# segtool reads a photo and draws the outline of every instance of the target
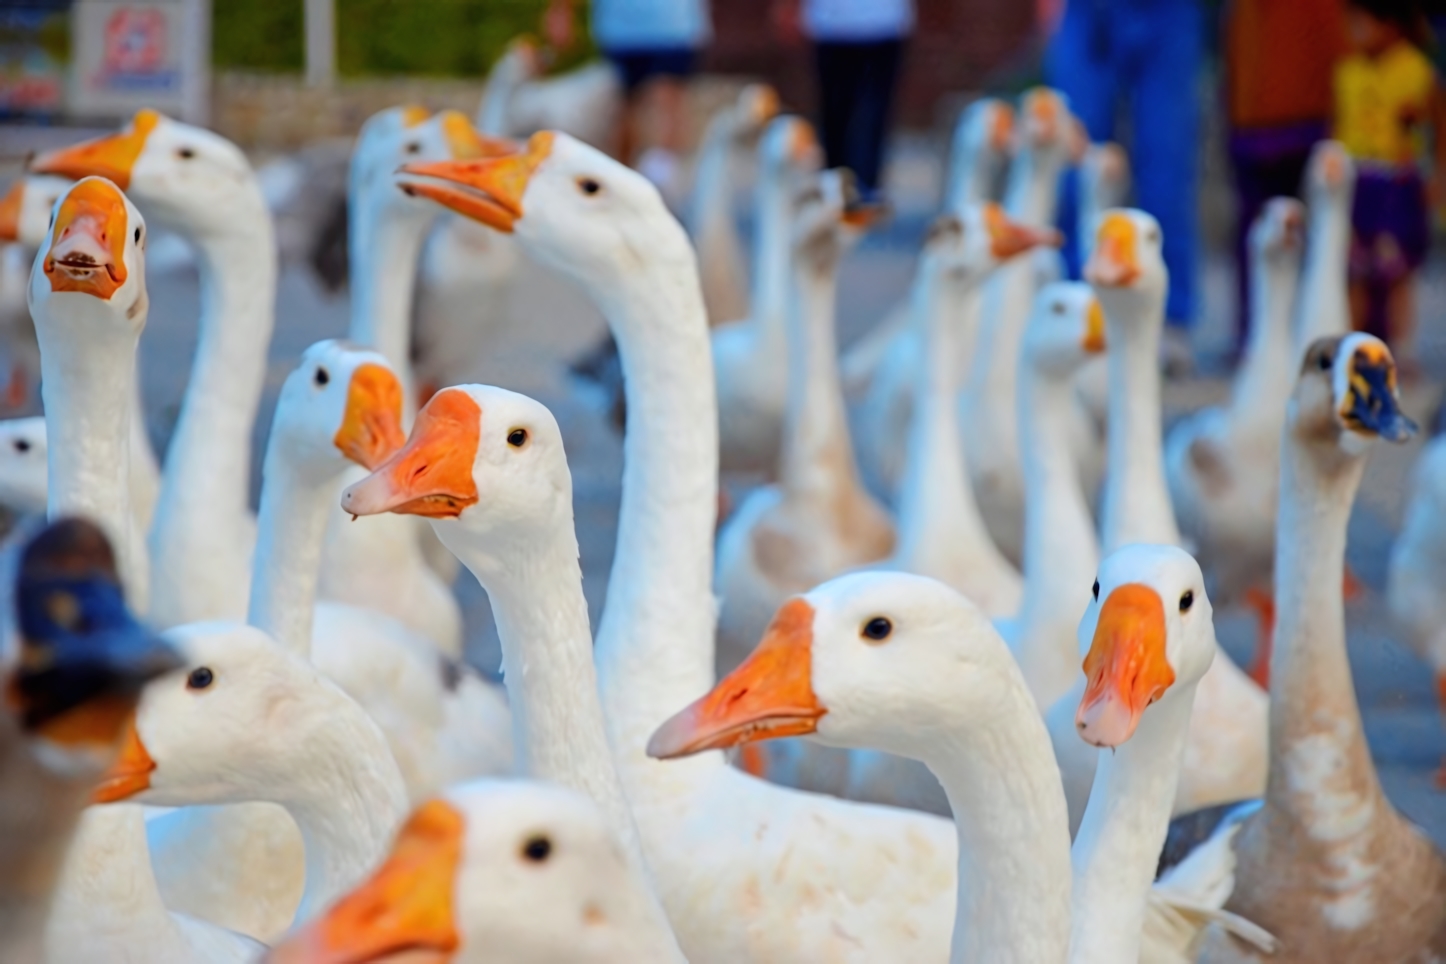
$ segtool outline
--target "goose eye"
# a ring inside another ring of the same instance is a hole
[[[598,194],[602,188],[601,184],[595,179],[588,177],[579,177],[576,182],[579,189],[582,193],[589,196]]]
[[[330,375],[326,368],[322,367],[318,367],[314,376],[314,381],[317,386],[324,386],[328,384],[330,380]]]
[[[1052,312],[1057,315],[1063,315],[1065,312],[1065,305],[1061,302],[1053,302],[1051,306]]]
[[[508,444],[514,447],[520,448],[528,441],[528,432],[524,429],[519,428],[511,431],[507,437]]]
[[[1329,352],[1323,351],[1318,355],[1317,362],[1317,366],[1319,370],[1328,371],[1332,368],[1333,362],[1333,358]]]
[[[869,640],[880,641],[887,639],[892,633],[893,626],[890,620],[884,617],[874,617],[865,623],[861,631],[862,636]]]
[[[21,438],[13,441],[13,447],[17,452],[24,453],[29,451],[31,447],[31,443],[26,439]]]
[[[542,835],[530,837],[523,845],[522,854],[527,860],[540,863],[547,860],[552,851],[552,844],[549,838]]]
[[[421,150],[421,145],[417,142],[414,141],[407,144],[405,148],[406,153],[411,154],[418,154]]]
[[[137,227],[134,233],[134,242],[139,245],[141,238],[141,229]]]
[[[214,680],[214,673],[210,668],[202,666],[196,669],[191,672],[187,680],[187,688],[194,690],[203,690],[211,686]]]
[[[1100,586],[1098,579],[1093,582],[1092,589],[1092,595],[1094,600],[1098,601]]]
[[[182,147],[177,150],[177,156],[183,159],[191,159],[196,155],[193,149],[189,147]]]
[[[1193,605],[1194,599],[1194,595],[1193,590],[1186,590],[1181,596],[1179,602],[1179,611],[1182,613],[1188,612]]]

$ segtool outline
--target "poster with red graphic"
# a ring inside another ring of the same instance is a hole
[[[205,51],[189,50],[197,34],[190,20],[201,5],[192,0],[78,0],[72,12],[72,42],[71,113],[82,116],[124,116],[145,106],[176,114],[184,110],[198,65],[206,65]]]

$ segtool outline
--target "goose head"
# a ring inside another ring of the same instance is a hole
[[[102,531],[89,521],[72,518],[51,523],[27,544],[21,556],[14,599],[19,655],[6,683],[7,706],[33,744],[39,758],[59,771],[99,770],[116,751],[145,684],[180,665],[174,649],[139,624],[126,608],[113,550]]]
[[[1322,140],[1315,145],[1308,160],[1304,179],[1306,199],[1310,207],[1348,207],[1353,196],[1356,174],[1355,165],[1344,145],[1335,140]]]
[[[866,205],[861,202],[854,175],[846,169],[835,169],[815,174],[795,197],[791,222],[794,253],[805,265],[816,271],[832,268],[856,245],[866,231],[881,219],[883,211],[878,205]]]
[[[320,477],[330,477],[354,462],[371,470],[399,449],[405,440],[402,424],[403,391],[399,381],[382,354],[338,340],[326,340],[310,346],[281,388],[272,429],[272,443],[292,462]]]
[[[1088,140],[1076,118],[1070,112],[1066,98],[1061,92],[1045,87],[1036,87],[1025,92],[1020,99],[1019,120],[1015,131],[1016,151],[1048,156],[1060,163],[1079,160],[1088,146]]]
[[[353,203],[363,201],[379,205],[390,215],[428,222],[436,216],[436,207],[396,188],[394,172],[405,163],[468,159],[507,152],[515,147],[511,142],[485,138],[476,131],[466,116],[455,110],[444,110],[434,115],[420,106],[410,105],[387,108],[373,115],[363,124],[352,156],[349,174],[349,190]]]
[[[469,385],[447,388],[435,394],[418,414],[406,444],[342,494],[342,509],[357,516],[387,512],[418,515],[446,524],[437,527],[444,540],[457,528],[486,539],[489,545],[534,543],[539,526],[571,528],[571,483],[560,431],[550,411],[540,403],[520,394],[488,386]]]
[[[47,233],[32,270],[28,300],[39,329],[58,311],[109,326],[117,326],[138,336],[144,325],[148,305],[144,267],[146,223],[129,199],[115,184],[101,177],[86,177],[70,186],[55,204]]]
[[[760,141],[758,158],[761,178],[787,181],[789,174],[808,174],[820,170],[822,162],[822,152],[812,125],[798,115],[777,115],[767,122]]]
[[[29,248],[37,248],[44,240],[48,229],[50,215],[55,203],[73,182],[67,178],[43,175],[28,175],[16,179],[0,203],[0,241],[18,242]]]
[[[742,89],[729,109],[734,139],[746,141],[759,136],[766,126],[780,113],[781,101],[775,88],[765,83],[749,83]]]
[[[956,210],[990,196],[1012,150],[1014,121],[1013,111],[1010,105],[996,98],[981,98],[968,106],[961,114],[955,126],[951,146],[949,178],[945,204],[946,209]]]
[[[608,288],[624,277],[637,276],[649,266],[694,255],[687,236],[649,180],[600,151],[562,132],[543,131],[533,135],[522,149],[508,155],[465,161],[405,164],[398,173],[403,188],[500,231],[513,233],[534,258],[580,283]]]
[[[1040,246],[1056,246],[1062,241],[1059,232],[1052,228],[1036,228],[1010,220],[1000,205],[989,202],[964,205],[958,212],[941,215],[932,223],[924,241],[925,255],[934,259],[956,281],[981,280],[1009,259]]]
[[[1103,560],[1092,590],[1092,598],[1079,625],[1079,640],[1087,683],[1075,719],[1080,738],[1097,747],[1118,747],[1133,735],[1143,714],[1153,703],[1189,693],[1210,667],[1216,651],[1212,609],[1198,562],[1185,551],[1175,546],[1135,544],[1121,548]]]
[[[1162,253],[1163,235],[1155,217],[1137,209],[1117,208],[1101,212],[1094,231],[1094,243],[1083,274],[1107,310],[1114,304],[1135,308],[1131,316],[1139,312],[1141,304],[1163,299],[1169,281]]]
[[[122,131],[39,155],[30,161],[30,171],[73,178],[96,176],[107,178],[121,188],[158,223],[183,232],[194,238],[232,235],[240,218],[267,217],[264,201],[249,161],[234,143],[207,129],[177,121],[152,109],[139,110]]]
[[[330,735],[348,698],[307,661],[291,654],[258,628],[227,622],[190,623],[162,634],[181,656],[181,666],[147,685],[118,758],[94,793],[95,803],[129,801],[168,806],[241,802],[260,799],[286,802],[308,769],[324,756],[358,751]],[[375,724],[358,711],[356,723],[368,732],[372,750],[387,746]]]
[[[1068,379],[1090,359],[1100,354],[1106,348],[1104,314],[1091,286],[1080,282],[1052,282],[1041,288],[1036,296],[1023,338],[1022,357],[1025,366],[1054,380]]]
[[[501,961],[566,961],[599,964],[639,959],[630,931],[646,929],[644,905],[623,853],[594,802],[571,790],[535,782],[479,780],[459,785],[416,809],[401,829],[387,858],[368,880],[272,952],[268,964],[337,964],[366,961],[445,961],[461,964]]]
[[[1377,437],[1395,443],[1405,442],[1417,432],[1417,425],[1401,409],[1395,362],[1386,344],[1372,335],[1357,332],[1346,336],[1317,339],[1307,350],[1293,395],[1287,408],[1287,439],[1325,465],[1361,458]]]
[[[1269,200],[1250,229],[1248,240],[1251,253],[1258,262],[1269,265],[1284,264],[1299,260],[1304,248],[1305,209],[1302,203],[1292,198],[1279,197]]]
[[[707,694],[662,724],[649,741],[648,754],[663,760],[764,739],[806,735],[819,742],[840,747],[882,749],[918,758],[920,742],[962,726],[990,726],[1008,693],[1030,701],[1015,661],[987,618],[963,596],[933,579],[898,572],[865,572],[836,578],[783,603],[754,653]]]
[[[0,503],[20,512],[42,514],[46,511],[48,490],[48,437],[43,415],[0,421]]]

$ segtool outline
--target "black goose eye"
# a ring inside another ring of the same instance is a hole
[[[862,636],[869,640],[880,641],[885,640],[891,635],[893,626],[890,620],[884,617],[874,617],[865,623],[861,631]]]
[[[177,150],[177,156],[183,159],[190,159],[194,157],[195,153],[193,149],[189,147],[182,147]]]
[[[31,448],[31,444],[29,440],[21,438],[13,440],[13,448],[18,452],[23,453],[28,452]]]
[[[528,432],[524,429],[518,428],[511,431],[507,437],[508,444],[514,447],[520,448],[528,441]]]
[[[552,844],[549,838],[543,835],[538,835],[530,838],[525,842],[522,848],[522,855],[528,860],[539,863],[547,860],[552,851]]]
[[[1182,613],[1188,612],[1193,605],[1194,599],[1194,595],[1193,590],[1186,590],[1181,596],[1179,602],[1179,611]]]
[[[1321,351],[1317,358],[1317,366],[1319,370],[1328,371],[1332,368],[1333,362],[1333,357],[1329,351]]]
[[[414,155],[420,153],[421,149],[420,143],[414,141],[407,144],[405,148],[406,153]]]
[[[141,238],[141,229],[137,227],[134,232],[134,242],[139,245]]]
[[[209,687],[214,682],[214,673],[210,668],[202,666],[192,671],[189,675],[187,681],[187,688],[194,690],[203,690]]]
[[[586,195],[597,195],[601,190],[601,184],[595,179],[588,177],[579,177],[576,182],[579,189]]]
[[[1092,590],[1092,597],[1097,601],[1099,597],[1100,584],[1097,578],[1093,583]]]
[[[330,375],[325,367],[318,367],[314,376],[314,381],[317,386],[324,386],[328,384],[330,380]]]

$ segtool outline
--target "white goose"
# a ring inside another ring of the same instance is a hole
[[[913,306],[922,298],[937,298],[942,295],[924,286],[943,283],[941,275],[925,275],[920,264],[909,297],[841,357],[840,370],[847,394],[862,396],[858,417],[858,446],[861,469],[872,490],[896,499],[906,465],[909,433],[918,374],[926,368],[921,328],[913,322]],[[1012,113],[1006,103],[988,98],[974,103],[961,117],[955,131],[945,197],[945,213],[961,217],[972,206],[989,202],[1005,161],[1011,137]],[[977,324],[958,339],[956,364],[962,374],[975,347]]]
[[[804,172],[815,167],[818,149],[810,127],[798,117],[786,116],[773,119],[760,141],[752,292],[749,319],[720,326],[712,335],[712,354],[719,400],[720,465],[724,472],[760,472],[770,477],[778,470],[788,383],[788,316],[790,309],[790,257],[793,198]]]
[[[998,271],[986,289],[984,315],[961,398],[961,427],[971,482],[991,536],[1007,558],[1017,562],[1022,558],[1024,489],[1015,402],[1021,338],[1033,303],[1037,273],[1031,261],[1020,259]],[[1004,204],[1010,219],[1029,226],[1044,227],[1054,223],[1059,176],[1079,148],[1077,127],[1061,95],[1045,87],[1027,91],[1020,104],[1021,119]]]
[[[252,627],[212,623],[178,627],[164,634],[182,655],[183,666],[147,686],[123,751],[94,794],[100,804],[122,801],[172,807],[265,801],[282,806],[299,828],[305,851],[305,888],[295,914],[298,922],[311,918],[364,879],[380,860],[407,811],[406,788],[382,732],[366,712],[303,658],[291,653],[266,634]]]
[[[1161,254],[1161,232],[1152,216],[1131,208],[1106,212],[1097,226],[1095,247],[1085,272],[1104,311],[1110,380],[1108,464],[1101,523],[1102,547],[1106,554],[1131,543],[1179,544],[1180,539],[1166,482],[1162,452],[1159,350],[1168,277]],[[1222,652],[1200,683],[1175,809],[1178,814],[1216,804],[1259,796],[1265,787],[1268,697]],[[1064,778],[1073,821],[1081,815],[1097,753],[1080,751],[1074,732],[1071,706],[1078,694],[1072,692],[1049,709],[1048,722]]]
[[[199,345],[169,451],[150,542],[154,590],[148,617],[161,627],[210,618],[241,618],[245,611],[255,530],[248,492],[253,425],[265,377],[266,355],[273,325],[277,263],[271,218],[252,168],[237,146],[213,133],[146,110],[138,112],[123,132],[41,155],[31,161],[31,170],[75,177],[92,174],[110,177],[159,223],[180,232],[196,248],[202,291]]]
[[[1303,243],[1304,211],[1299,202],[1285,197],[1271,200],[1251,229],[1249,240],[1252,262],[1250,339],[1227,407],[1202,409],[1176,424],[1166,441],[1165,464],[1172,502],[1185,534],[1190,538],[1212,581],[1212,591],[1217,599],[1252,601],[1261,612],[1264,643],[1271,632],[1267,588],[1273,555],[1281,434],[1294,366],[1291,325]],[[1252,676],[1265,686],[1268,646],[1260,646]]]
[[[1322,141],[1314,147],[1306,169],[1304,190],[1308,214],[1308,232],[1300,292],[1295,319],[1294,357],[1299,360],[1318,337],[1344,335],[1352,329],[1347,276],[1355,182],[1355,166],[1344,146],[1337,141]]]
[[[94,524],[72,517],[42,530],[24,545],[13,587],[18,658],[3,674],[9,698],[0,718],[0,863],[7,869],[0,887],[0,958],[12,964],[42,964],[52,896],[76,827],[93,788],[120,751],[126,725],[145,683],[179,663],[172,649],[140,626],[123,606],[113,552],[103,533]],[[75,603],[68,616],[52,604],[61,595]]]
[[[97,522],[115,547],[124,581],[143,584],[145,556],[133,526],[128,496],[130,408],[134,396],[135,352],[149,305],[144,279],[145,222],[121,191],[108,180],[88,176],[73,186],[58,202],[49,235],[31,272],[30,303],[41,351],[42,383],[50,444],[48,508],[51,516],[82,514]],[[243,961],[255,955],[256,943],[230,932],[170,914],[161,900],[149,862],[141,808],[122,805],[105,812],[90,810],[84,815],[66,860],[46,936],[46,954],[52,960],[177,961]]]
[[[371,878],[311,926],[290,938],[267,959],[272,964],[316,964],[405,948],[407,953],[437,954],[456,964],[481,964],[494,961],[585,964],[653,964],[677,959],[672,937],[650,916],[648,895],[621,854],[615,835],[595,804],[579,793],[555,786],[519,781],[476,781],[453,788],[417,809],[399,834],[389,858]]]
[[[1017,665],[985,616],[959,595],[932,580],[900,574],[857,574],[833,580],[784,605],[751,658],[705,696],[663,724],[650,742],[649,753],[666,758],[777,736],[805,734],[829,746],[883,749],[927,762],[948,792],[958,838],[958,881],[951,961],[1062,961],[1101,962],[1184,960],[1203,923],[1216,915],[1200,906],[1190,926],[1172,934],[1164,899],[1149,896],[1165,834],[1196,685],[1214,656],[1214,632],[1199,568],[1187,554],[1173,547],[1135,546],[1105,560],[1097,592],[1078,629],[1091,684],[1077,712],[1081,737],[1118,750],[1098,772],[1086,822],[1075,845],[1072,892],[1067,809],[1043,723]],[[1161,941],[1141,955],[1148,915],[1151,936]]]
[[[885,509],[865,490],[858,476],[837,369],[835,299],[839,263],[866,230],[871,213],[852,211],[851,183],[842,171],[820,174],[818,189],[803,191],[796,203],[790,265],[793,282],[793,303],[788,320],[788,389],[778,483],[753,490],[719,531],[716,582],[719,597],[718,658],[720,668],[732,668],[745,654],[782,600],[840,572],[885,558],[895,546],[894,526]]]
[[[1364,734],[1347,655],[1342,585],[1348,520],[1371,444],[1377,437],[1400,443],[1414,434],[1415,426],[1400,410],[1394,359],[1382,341],[1361,333],[1319,340],[1308,349],[1288,413],[1282,446],[1280,499],[1275,568],[1277,617],[1271,669],[1270,772],[1264,807],[1245,822],[1236,849],[1240,869],[1228,906],[1265,926],[1280,939],[1282,951],[1270,961],[1409,961],[1438,959],[1446,947],[1446,859],[1419,829],[1400,815],[1383,793]],[[1260,961],[1253,951],[1213,932],[1202,961]]]
[[[746,84],[734,101],[716,112],[707,123],[698,148],[687,225],[698,254],[700,279],[711,325],[749,317],[747,273],[742,243],[738,233],[734,211],[736,180],[734,172],[741,149],[754,145],[764,126],[778,114],[780,105],[777,91],[765,84]]]

